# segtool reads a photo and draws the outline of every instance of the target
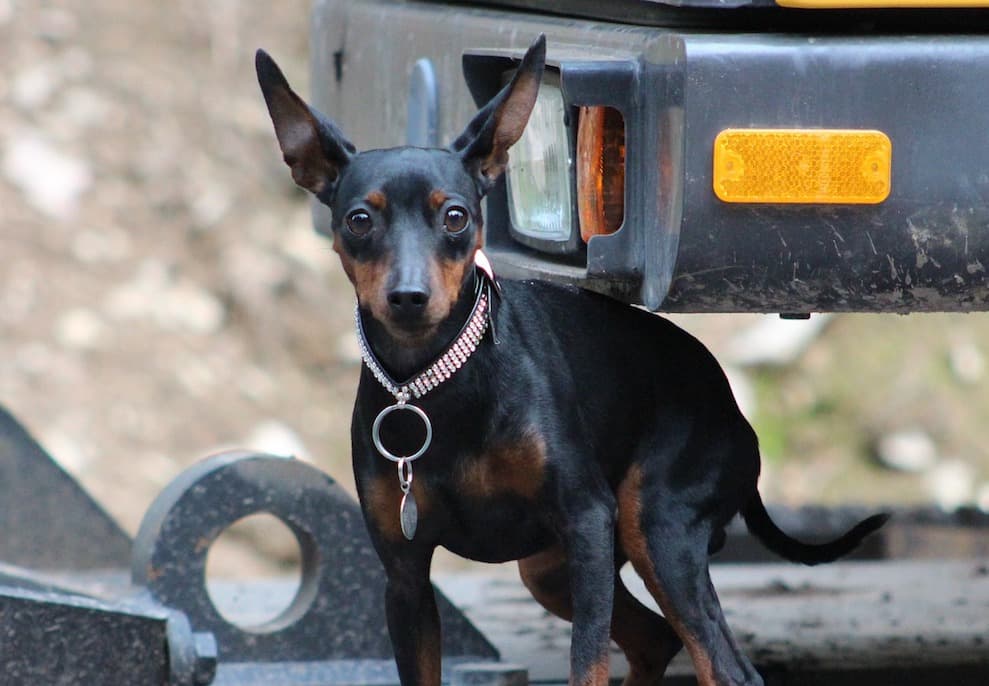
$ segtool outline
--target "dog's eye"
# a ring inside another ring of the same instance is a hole
[[[469,222],[469,216],[466,209],[458,206],[452,206],[446,210],[444,221],[444,227],[447,232],[452,233],[458,233],[466,228]]]
[[[358,210],[349,214],[346,219],[346,224],[349,231],[357,236],[364,236],[369,233],[373,226],[373,222],[370,216],[366,211]]]

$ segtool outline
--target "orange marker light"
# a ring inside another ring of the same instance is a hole
[[[581,238],[586,242],[593,236],[613,233],[621,227],[624,217],[625,139],[624,119],[618,110],[608,107],[580,107],[577,140],[577,197]]]
[[[871,130],[779,129],[728,129],[719,133],[714,144],[713,167],[713,185],[716,196],[728,203],[879,204],[890,194],[892,149],[890,140],[883,132]]]

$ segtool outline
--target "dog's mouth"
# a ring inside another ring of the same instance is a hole
[[[427,343],[435,334],[438,325],[425,319],[412,322],[397,322],[389,319],[384,322],[386,330],[399,344],[408,347],[419,347]]]

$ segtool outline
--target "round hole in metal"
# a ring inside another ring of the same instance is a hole
[[[242,518],[224,530],[211,545],[207,555],[205,584],[210,600],[220,616],[226,621],[244,631],[254,633],[272,633],[291,625],[306,612],[316,595],[315,545],[305,533],[292,528],[280,519],[268,513],[259,513]]]

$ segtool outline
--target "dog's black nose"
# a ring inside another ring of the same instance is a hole
[[[393,314],[399,318],[408,319],[414,318],[422,314],[429,301],[430,295],[428,291],[416,288],[397,288],[389,292],[387,298]]]

